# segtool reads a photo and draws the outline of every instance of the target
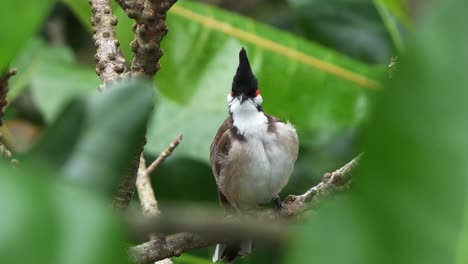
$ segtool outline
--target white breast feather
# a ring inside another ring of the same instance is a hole
[[[230,105],[230,109],[233,116],[233,124],[237,129],[238,133],[242,134],[246,138],[244,142],[234,142],[230,151],[242,151],[242,155],[245,155],[247,162],[238,167],[241,172],[239,179],[240,194],[237,206],[240,208],[249,208],[254,207],[258,204],[267,202],[276,196],[288,182],[298,153],[290,153],[291,149],[286,144],[291,144],[290,137],[297,137],[296,132],[293,126],[289,124],[277,123],[276,129],[276,133],[268,132],[268,120],[264,113],[257,110],[256,103],[261,103],[261,97],[257,95],[256,102],[250,100],[246,101],[242,104],[236,99],[228,98]]]

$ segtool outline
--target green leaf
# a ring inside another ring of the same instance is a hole
[[[392,39],[394,45],[398,52],[402,52],[404,48],[404,45],[400,31],[398,21],[394,16],[397,14],[402,14],[401,5],[395,6],[398,1],[380,0],[373,0],[374,4],[380,15]]]
[[[264,99],[264,108],[266,112],[291,121],[298,129],[301,141],[305,144],[325,145],[355,128],[364,121],[368,105],[368,91],[380,86],[376,80],[381,76],[381,69],[363,64],[279,30],[274,29],[240,16],[203,5],[187,2],[181,2],[172,7],[167,20],[170,31],[162,43],[165,53],[161,62],[162,66],[156,77],[156,83],[160,93],[157,109],[149,130],[147,149],[153,153],[161,152],[175,134],[184,133],[184,140],[174,155],[183,155],[207,162],[209,146],[218,128],[228,113],[226,99],[238,61],[238,52],[242,46],[246,47]]]
[[[11,67],[17,68],[17,73],[15,77],[9,80],[9,84],[10,88],[7,97],[8,101],[11,102],[20,94],[27,85],[34,74],[40,68],[44,62],[44,56],[46,45],[42,39],[38,38],[32,38],[21,51],[19,51],[17,55],[11,63]]]
[[[468,124],[466,120],[468,91],[466,87],[468,80],[464,65],[468,59],[468,34],[466,30],[468,1],[447,0],[433,5],[427,15],[416,28],[414,38],[404,56],[400,59],[397,71],[377,102],[375,114],[365,139],[365,154],[353,181],[353,188],[348,201],[335,201],[332,208],[318,211],[319,218],[314,218],[297,234],[299,238],[292,246],[289,256],[295,259],[286,263],[319,263],[404,263],[455,263],[465,259],[460,252],[460,239],[466,231],[466,205],[468,190],[468,165],[466,161],[468,146]]]
[[[408,5],[409,5],[409,1],[405,0],[379,0],[384,6],[390,10],[392,14],[396,17],[398,21],[408,28],[412,28],[412,23],[411,18],[409,14],[409,10]]]
[[[22,91],[29,84],[36,103],[46,122],[50,123],[55,120],[67,102],[72,98],[78,95],[90,94],[97,91],[99,84],[99,80],[92,67],[76,64],[73,52],[69,47],[63,46],[48,46],[41,38],[33,38],[14,60],[12,65],[18,69],[18,75],[11,80],[11,89],[8,95],[8,101],[13,101]]]
[[[39,1],[31,0],[27,0],[23,1],[4,1],[0,10],[0,22],[3,26],[0,32],[0,40],[2,40],[2,47],[0,50],[0,72],[2,72],[8,65],[17,52],[24,46],[27,41],[40,27],[43,20],[48,13],[51,5],[54,1],[50,0]]]
[[[42,169],[32,168],[23,163],[20,169],[15,169],[0,160],[0,209],[2,213],[2,223],[0,227],[0,262],[21,264],[34,263],[69,264],[85,263],[92,264],[120,264],[127,263],[124,247],[122,231],[109,207],[106,202],[92,193],[60,184],[51,181],[56,175]]]
[[[156,77],[156,83],[160,92],[157,97],[157,110],[150,125],[146,150],[154,154],[160,153],[178,133],[184,133],[184,141],[174,154],[207,161],[209,145],[219,126],[227,115],[226,99],[238,61],[238,52],[243,45],[247,48],[254,70],[259,80],[266,112],[291,121],[299,130],[301,141],[307,144],[324,146],[353,130],[365,120],[368,108],[368,92],[381,86],[378,81],[384,74],[383,68],[366,65],[292,35],[240,16],[201,4],[184,1],[178,3],[169,10],[167,21],[169,33],[162,42],[165,53],[161,62],[162,66]],[[114,8],[114,12],[119,18],[117,34],[121,42],[121,47],[127,47],[134,36],[130,29],[131,22],[118,8]],[[89,25],[89,10],[77,8],[76,1],[67,0],[66,3],[73,5],[82,22]]]
[[[34,98],[46,121],[50,123],[54,120],[68,101],[72,98],[78,95],[96,93],[99,85],[99,80],[95,73],[93,68],[89,67],[80,66],[73,62],[67,62],[64,57],[57,56],[61,51],[67,52],[69,48],[49,47],[44,56],[43,62],[31,78],[30,82]]]
[[[391,56],[394,49],[387,31],[372,1],[352,0],[316,0],[312,1],[306,0],[288,0],[288,3],[292,8],[294,12],[293,17],[294,24],[300,34],[311,40],[316,41],[359,60],[365,62],[387,64]]]

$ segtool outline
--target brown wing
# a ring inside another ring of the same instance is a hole
[[[276,122],[280,122],[285,123],[280,120],[280,119],[276,117],[271,115],[265,114],[268,120],[268,132],[275,132],[275,124]]]
[[[223,123],[219,129],[210,147],[210,161],[213,174],[218,179],[223,162],[220,160],[228,155],[231,144],[230,129],[232,125],[232,120],[229,116]]]
[[[230,129],[232,126],[232,118],[228,117],[223,123],[219,129],[210,147],[210,161],[213,174],[216,180],[217,180],[220,175],[220,172],[224,165],[225,164],[224,159],[228,156],[231,145],[231,136]],[[219,201],[222,206],[227,212],[233,209],[229,202],[220,190],[218,190]]]

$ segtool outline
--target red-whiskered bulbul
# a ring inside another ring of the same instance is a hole
[[[243,47],[239,54],[239,64],[235,75],[233,79],[232,88],[227,98],[229,109],[229,116],[223,123],[219,129],[210,148],[210,162],[217,184],[220,203],[227,211],[235,211],[240,212],[254,208],[275,198],[275,207],[281,207],[282,203],[278,195],[288,181],[293,171],[294,165],[298,155],[298,137],[295,129],[289,122],[283,122],[279,119],[263,112],[262,99],[258,87],[258,82],[252,71],[245,49]],[[228,263],[232,263],[238,256],[245,256],[251,252],[251,241],[226,245],[217,245],[213,258],[214,262],[225,259]]]

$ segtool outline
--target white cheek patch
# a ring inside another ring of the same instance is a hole
[[[259,95],[254,98],[254,103],[258,106],[260,106],[262,104],[263,100],[261,95]]]
[[[257,106],[261,106],[263,101],[263,99],[261,95],[257,95],[253,100],[254,104]],[[234,103],[238,102],[238,99],[234,98],[231,94],[228,94],[227,97],[227,101],[229,106],[233,105]]]

